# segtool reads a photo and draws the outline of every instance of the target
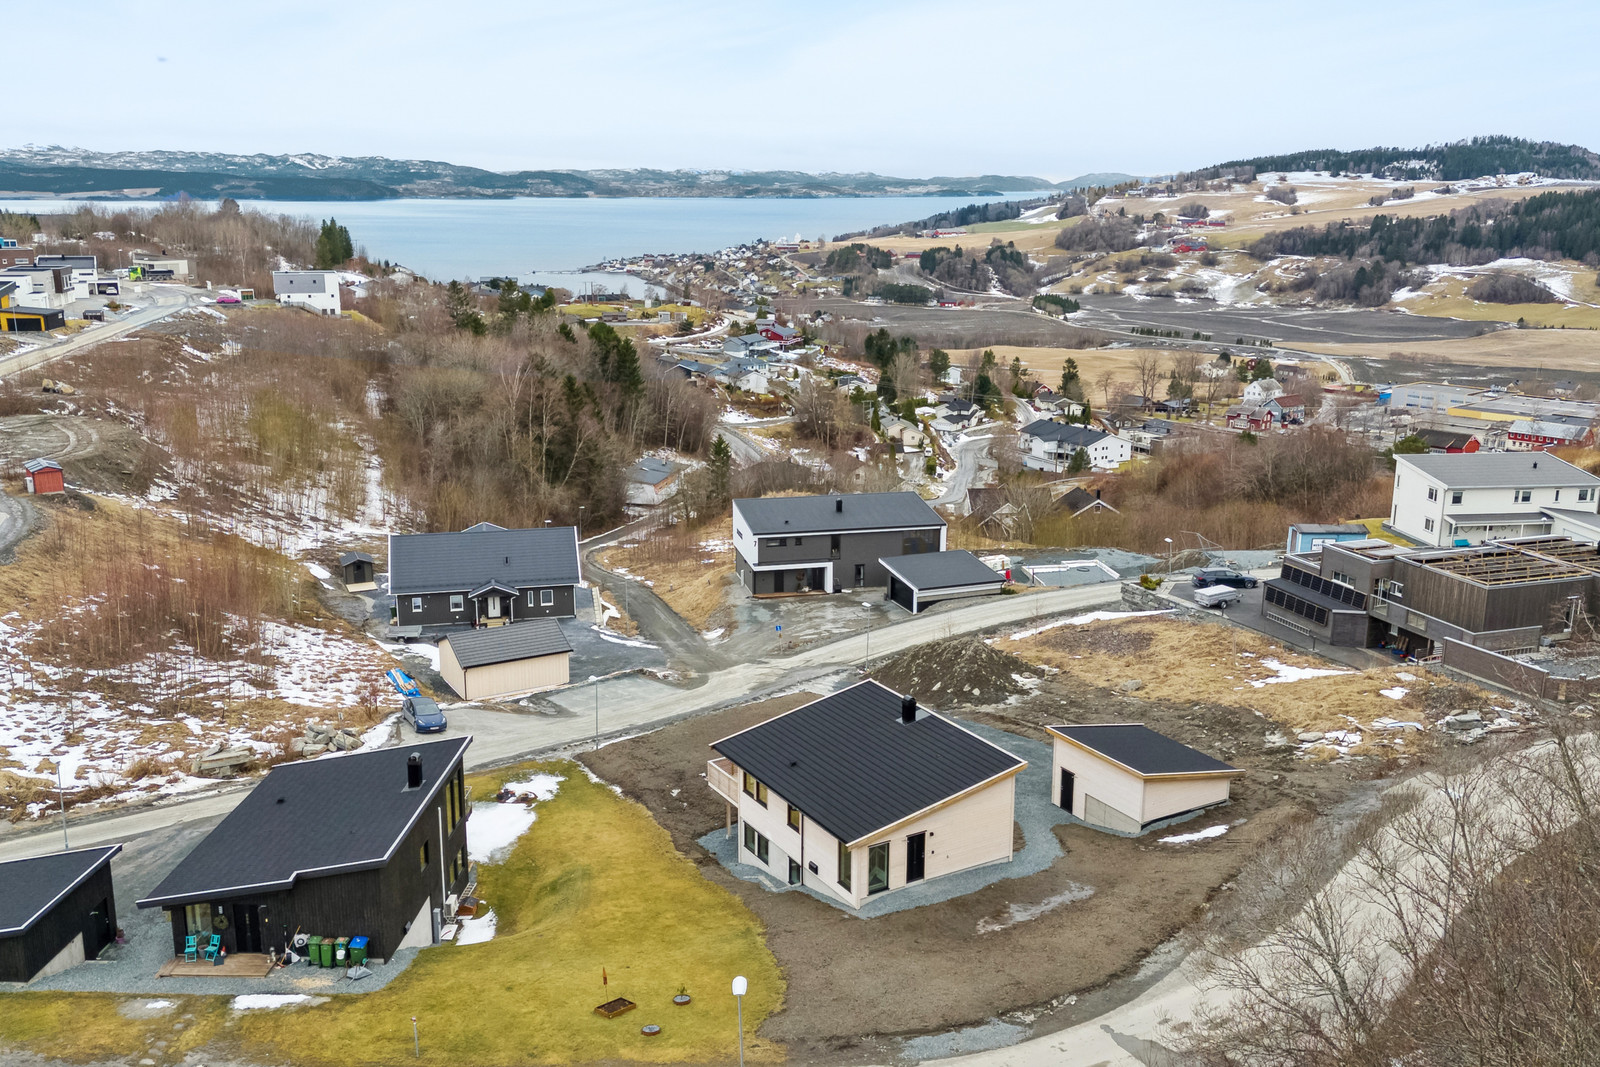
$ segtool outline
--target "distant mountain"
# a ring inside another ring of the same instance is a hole
[[[1491,175],[1530,172],[1555,179],[1600,180],[1600,155],[1584,147],[1503,136],[1487,136],[1419,148],[1374,148],[1352,151],[1321,149],[1231,161],[1191,174],[1195,177],[1218,176],[1225,171],[1249,167],[1259,173],[1275,171],[1322,171],[1377,174],[1401,180],[1459,181]]]
[[[980,196],[1053,189],[1053,183],[1038,177],[995,175],[909,179],[866,173],[807,173],[792,171],[535,170],[504,173],[434,161],[314,155],[255,155],[162,151],[109,153],[67,148],[29,146],[0,151],[0,195],[61,196],[140,200],[187,195],[205,199],[367,200],[406,197],[428,198],[674,196],[705,197]]]
[[[1138,176],[1116,172],[1098,172],[1081,175],[1066,181],[1055,183],[1054,187],[1062,190],[1073,191],[1086,188],[1114,186],[1126,182],[1138,180]]]

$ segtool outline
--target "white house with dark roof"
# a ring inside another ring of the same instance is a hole
[[[1039,419],[1020,430],[1023,465],[1030,469],[1059,473],[1067,470],[1075,454],[1080,450],[1084,452],[1090,467],[1101,470],[1114,469],[1132,458],[1132,447],[1129,441],[1090,427]]]
[[[280,304],[303,307],[323,315],[339,315],[341,308],[338,271],[285,270],[273,272],[274,294]]]
[[[881,563],[884,558],[945,550],[948,524],[918,494],[910,492],[735,499],[732,503],[736,571],[743,585],[754,595],[830,592],[886,585],[889,575]]]
[[[1467,546],[1487,540],[1549,534],[1593,538],[1585,530],[1600,507],[1600,478],[1554,456],[1537,452],[1480,453],[1397,455],[1389,525],[1395,532],[1420,544],[1432,546]]]
[[[1012,859],[1015,779],[1027,762],[875,681],[867,680],[717,741],[706,771],[708,785],[726,801],[729,831],[738,837],[738,862],[752,865],[791,885],[803,885],[855,909],[871,898],[950,873]]]
[[[1137,723],[1046,726],[1053,739],[1053,787],[1058,805],[1090,826],[1136,836],[1155,826],[1188,818],[1229,799],[1232,780],[1245,773]]]
[[[511,530],[482,522],[464,531],[389,536],[390,591],[396,602],[396,625],[437,632],[476,626],[497,626],[530,618],[576,616],[576,588],[583,581],[575,526]]]

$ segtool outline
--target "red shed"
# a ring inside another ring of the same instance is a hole
[[[28,491],[35,494],[65,493],[64,477],[61,465],[52,459],[46,458],[38,458],[25,462],[25,484]]]

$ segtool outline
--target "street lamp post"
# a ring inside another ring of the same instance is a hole
[[[64,851],[70,850],[68,835],[67,819],[64,806],[64,789],[61,774],[61,761],[58,756],[55,767],[58,785],[58,801],[61,818],[63,837],[63,845]]]
[[[1167,545],[1168,557],[1168,574],[1172,574],[1173,560],[1173,539],[1169,537],[1164,539]]]
[[[577,535],[579,540],[582,541],[582,529],[583,513],[586,506],[580,505],[578,509]]]
[[[600,736],[600,702],[599,697],[598,676],[590,676],[590,681],[594,690],[594,712],[595,716],[594,747],[598,751]]]
[[[871,602],[862,601],[862,605],[866,612],[867,617],[866,636],[866,646],[863,665],[863,670],[869,669],[870,661],[870,636],[872,627],[871,624]]]
[[[732,982],[732,993],[735,997],[738,1015],[738,1043],[740,1067],[744,1067],[742,1012],[742,997],[746,994],[748,987],[747,979],[743,976],[736,976]]]

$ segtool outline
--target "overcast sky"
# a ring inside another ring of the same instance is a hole
[[[498,169],[630,167],[871,171],[902,176],[1025,174],[1061,179],[1092,171],[1157,173],[1251,155],[1316,147],[1410,146],[1491,132],[1600,146],[1600,82],[1594,61],[1600,26],[1592,2],[1270,2],[864,2],[845,0],[564,3],[317,0],[248,4],[91,2],[6,5],[10,79],[48,87],[48,106],[11,106],[0,121],[4,145],[56,144],[106,150],[176,149],[428,158]]]

